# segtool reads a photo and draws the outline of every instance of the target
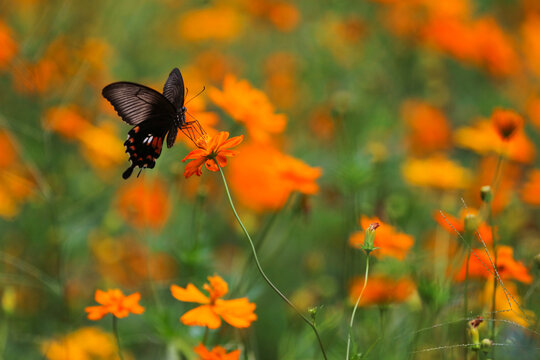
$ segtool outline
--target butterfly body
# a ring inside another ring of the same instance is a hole
[[[130,166],[122,175],[125,180],[130,177],[135,167],[144,168],[153,168],[157,159],[161,155],[162,145],[166,141],[168,149],[174,145],[178,130],[191,125],[186,122],[185,114],[187,110],[184,104],[184,84],[180,71],[176,68],[171,71],[164,86],[163,94],[155,90],[140,84],[129,82],[118,82],[107,85],[102,91],[102,95],[111,103],[120,117],[127,123],[134,126],[128,133],[128,139],[123,143],[129,156]]]

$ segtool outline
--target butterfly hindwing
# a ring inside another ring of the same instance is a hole
[[[143,121],[155,118],[170,118],[171,125],[175,116],[176,112],[175,108],[165,96],[154,90],[143,85],[127,82],[117,82],[109,85],[103,89],[102,94],[113,106],[122,119],[128,124],[135,125],[142,123]]]
[[[134,127],[129,131],[127,139],[124,144],[126,151],[129,155],[129,160],[131,161],[131,165],[123,174],[124,179],[127,179],[131,174],[134,168],[137,166],[141,168],[154,168],[156,159],[161,155],[162,147],[166,133],[169,131],[169,127],[165,126],[164,121],[156,120],[158,121],[146,121]]]
[[[165,84],[163,89],[163,93],[166,99],[173,104],[176,109],[181,109],[184,105],[184,84],[182,76],[178,68],[174,68],[171,72]]]

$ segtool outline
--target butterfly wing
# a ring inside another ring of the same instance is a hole
[[[120,117],[127,123],[132,125],[136,125],[140,124],[144,121],[156,118],[163,119],[170,119],[170,123],[173,123],[176,112],[175,108],[167,98],[158,92],[143,85],[127,82],[116,82],[107,86],[102,90],[102,94],[113,106]],[[169,131],[170,124],[165,128]]]
[[[152,121],[145,121],[131,129],[128,134],[128,137],[124,144],[126,151],[129,155],[129,160],[131,161],[131,165],[122,175],[125,180],[129,177],[136,166],[143,168],[154,168],[156,159],[160,156],[165,135],[169,129],[167,119],[159,119]]]
[[[171,72],[164,86],[163,94],[168,101],[173,104],[176,110],[180,110],[184,105],[184,84],[182,76],[178,68],[174,68]]]

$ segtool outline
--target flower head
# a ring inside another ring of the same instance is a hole
[[[193,175],[201,176],[202,172],[202,166],[204,163],[208,170],[215,172],[219,170],[216,160],[220,167],[223,167],[227,165],[227,157],[235,156],[238,153],[229,149],[241,143],[243,139],[243,135],[228,139],[230,133],[226,132],[221,132],[213,137],[202,137],[198,140],[197,144],[199,148],[192,151],[181,161],[185,162],[187,160],[195,160],[188,163],[185,168],[184,175],[187,178]]]
[[[250,84],[244,80],[238,80],[232,75],[227,75],[224,80],[223,87],[223,91],[213,88],[209,89],[208,93],[213,102],[223,109],[235,120],[239,122],[244,123],[251,138],[256,141],[261,142],[269,142],[271,134],[276,134],[280,133],[284,130],[287,120],[285,115],[281,114],[274,114],[274,108],[266,96],[262,91],[252,88]]]
[[[508,246],[497,246],[497,272],[502,280],[513,279],[528,284],[532,283],[532,278],[528,270],[523,263],[514,259],[513,254],[513,249]],[[484,278],[489,279],[493,277],[492,263],[494,256],[491,252],[489,256],[484,249],[474,249],[475,256],[471,256],[469,262],[469,277],[476,278]],[[466,274],[466,262],[465,260],[459,272],[456,276],[456,281],[464,281]]]
[[[467,219],[475,219],[471,222],[472,227],[467,229],[473,232],[478,241],[482,241],[486,244],[492,244],[492,234],[491,227],[483,221],[476,215],[475,211],[471,209],[467,209],[467,211],[462,211],[459,218],[458,218],[446,213],[443,215],[439,210],[433,215],[436,222],[449,233],[454,235],[458,235],[458,233],[463,233],[466,229]]]
[[[374,275],[369,277],[367,285],[358,306],[366,306],[376,304],[385,304],[403,302],[407,300],[411,296],[415,289],[414,283],[409,278],[402,278],[397,280],[381,275]],[[364,280],[363,276],[354,279],[349,291],[350,300],[354,303],[362,291]]]
[[[57,360],[80,359],[86,360],[91,359],[113,359],[116,354],[116,347],[113,336],[97,328],[91,327],[85,327],[77,330],[64,336],[43,342],[40,347],[42,352],[46,359],[51,360]]]
[[[528,203],[533,205],[540,206],[540,169],[534,169],[530,171],[528,177],[528,181],[524,185],[521,191],[521,194],[524,202]]]
[[[443,190],[462,189],[466,188],[469,184],[471,177],[470,171],[443,155],[434,155],[425,159],[410,158],[406,161],[402,168],[403,175],[406,181],[414,185],[424,187],[430,187]]]
[[[118,289],[111,289],[106,292],[98,289],[95,294],[95,301],[102,305],[86,307],[85,310],[88,314],[88,319],[93,320],[99,320],[109,313],[113,314],[116,318],[122,318],[127,317],[129,313],[138,314],[142,314],[145,309],[139,305],[140,293],[136,293],[126,296]]]
[[[237,198],[244,206],[257,212],[278,209],[284,205],[292,192],[296,191],[310,196],[315,194],[320,190],[316,181],[322,174],[322,169],[318,167],[312,167],[300,160],[284,153],[269,144],[243,144],[241,153],[232,164],[229,172],[231,187]]]
[[[198,355],[200,360],[238,360],[240,356],[240,350],[235,350],[231,352],[227,353],[226,349],[220,346],[215,346],[212,350],[208,350],[203,344],[199,344],[198,346],[194,348],[194,352]]]
[[[491,117],[491,121],[497,133],[503,141],[507,141],[511,139],[515,134],[516,130],[520,129],[523,125],[523,118],[515,112],[510,110],[500,109],[495,109]]]
[[[193,302],[203,304],[185,313],[180,319],[184,324],[192,326],[205,326],[212,329],[218,328],[221,324],[221,318],[233,326],[239,328],[246,328],[250,326],[251,322],[257,319],[257,315],[253,313],[256,307],[255,303],[250,303],[246,297],[232,300],[225,300],[221,299],[228,291],[228,284],[220,277],[216,275],[208,277],[209,283],[202,287],[208,292],[209,296],[205,295],[190,283],[185,288],[175,285],[171,285],[170,289],[173,296],[178,300],[185,302]]]

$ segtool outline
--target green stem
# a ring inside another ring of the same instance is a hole
[[[238,222],[246,236],[249,242],[256,265],[259,272],[263,278],[272,289],[295,311],[313,330],[317,338],[322,353],[325,360],[327,360],[327,358],[322,341],[314,323],[310,320],[298,310],[296,306],[284,295],[280,291],[270,280],[266,275],[261,266],[258,257],[256,249],[252,240],[247,230],[241,220],[235,208],[227,183],[226,179],[222,170],[218,162],[214,160],[220,172],[231,208]]]
[[[469,265],[471,254],[472,249],[471,248],[470,243],[467,243],[467,248],[466,269],[464,285],[464,319],[468,319],[468,293],[469,273]],[[468,340],[467,327],[465,327],[464,338],[464,343],[467,343]],[[468,347],[464,347],[464,351],[465,359],[467,358],[468,354]]]
[[[117,322],[118,321],[117,317],[113,315],[112,325],[113,329],[113,331],[117,344],[117,348],[119,357],[121,360],[125,360],[124,359],[121,348],[120,338],[119,338]]]
[[[203,335],[202,344],[205,345],[207,341],[209,333],[209,328],[207,327],[205,327],[204,333]]]
[[[350,321],[349,326],[348,336],[347,343],[346,360],[350,359],[349,358],[351,339],[351,334],[353,326],[354,319],[357,308],[367,284],[369,269],[369,261],[370,257],[368,253],[366,261],[366,268],[365,272],[364,283],[360,293],[358,297],[352,312]]]
[[[492,239],[492,249],[494,256],[493,262],[494,262],[493,288],[492,299],[492,304],[491,308],[492,312],[491,316],[492,318],[490,329],[490,337],[492,341],[495,341],[496,314],[496,294],[498,282],[497,269],[497,258],[498,258],[496,246],[497,246],[497,241],[493,221],[493,217],[491,204],[488,204],[488,222],[491,229]],[[491,356],[494,358],[494,348]]]

